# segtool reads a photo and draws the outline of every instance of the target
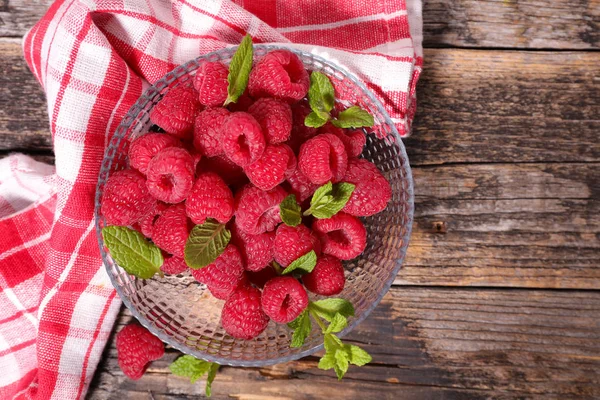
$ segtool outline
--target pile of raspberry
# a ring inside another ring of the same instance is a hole
[[[392,196],[390,185],[374,164],[359,157],[366,142],[364,131],[338,128],[329,123],[318,129],[305,126],[304,120],[311,111],[306,98],[309,87],[309,76],[300,59],[290,51],[278,50],[267,54],[255,64],[250,74],[247,89],[237,102],[223,107],[227,94],[228,66],[218,62],[207,62],[200,67],[193,80],[171,88],[151,111],[150,120],[165,132],[149,132],[132,141],[128,150],[129,168],[113,173],[106,183],[101,211],[109,224],[134,227],[165,253],[165,261],[161,269],[165,274],[178,274],[188,270],[184,257],[185,243],[192,228],[210,218],[227,225],[232,234],[231,241],[219,257],[207,267],[189,270],[196,280],[204,284],[216,298],[225,300],[220,321],[226,332],[235,338],[250,339],[260,334],[271,320],[281,324],[293,321],[308,305],[308,292],[324,296],[340,294],[345,284],[343,260],[350,260],[363,253],[367,241],[365,228],[359,218],[373,215],[383,210]],[[292,193],[305,211],[316,188],[329,182],[347,182],[355,185],[354,192],[342,210],[327,220],[304,216],[301,225],[289,226],[281,222],[279,204]],[[292,262],[314,250],[319,258],[312,272],[302,275],[280,276],[280,272]]]

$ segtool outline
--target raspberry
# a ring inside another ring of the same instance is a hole
[[[268,190],[272,189],[284,181],[287,176],[291,175],[296,168],[296,158],[292,150],[286,145],[283,144],[279,145],[268,145],[260,159],[250,165],[246,166],[244,170],[251,182],[257,187],[263,190]]]
[[[207,108],[198,114],[195,120],[193,146],[204,155],[208,157],[213,157],[224,153],[221,144],[221,129],[223,124],[230,113],[226,108]]]
[[[124,327],[116,336],[116,346],[118,354],[118,364],[125,375],[132,379],[136,380],[141,378],[150,362],[161,358],[164,354],[164,345],[161,340],[150,332],[145,328],[135,323],[131,323]]]
[[[241,95],[235,103],[231,103],[227,106],[230,111],[233,112],[242,111],[246,112],[253,103],[253,99],[248,95],[247,90],[245,93]]]
[[[152,159],[148,165],[147,174],[147,186],[150,193],[157,199],[169,203],[178,203],[186,199],[192,187],[194,175],[193,160],[192,156],[185,150],[180,148],[168,148],[161,151]]]
[[[187,84],[181,84],[168,90],[162,99],[154,106],[150,112],[150,118],[152,122],[160,127],[170,134],[178,138],[185,139],[190,139],[194,124],[195,114],[199,107],[197,98],[197,94],[192,86]]]
[[[352,129],[346,130],[336,127],[329,123],[319,129],[319,133],[328,133],[337,136],[344,144],[348,157],[357,157],[361,154],[366,143],[366,137],[363,131],[359,129]]]
[[[286,50],[276,50],[265,55],[255,66],[252,70],[249,77],[248,87],[250,95],[255,98],[264,97],[274,97],[292,103],[301,99],[306,96],[309,88],[310,82],[309,76],[298,56],[291,52]]]
[[[213,107],[223,105],[227,97],[228,79],[228,68],[220,62],[208,62],[201,65],[198,69],[194,79],[194,86],[198,93],[199,102],[204,105]]]
[[[221,315],[221,323],[225,331],[230,335],[236,338],[249,340],[254,338],[264,331],[268,325],[269,319],[262,309],[260,300],[261,294],[258,289],[249,285],[242,284],[236,288],[226,301],[223,307]]]
[[[207,287],[209,291],[213,296],[214,297],[220,300],[226,300],[236,287],[227,288],[223,289],[223,288],[214,287],[207,285]]]
[[[188,267],[184,259],[180,257],[174,256],[165,257],[163,264],[160,269],[166,274],[172,275],[176,275],[182,273],[188,269]]]
[[[321,185],[331,181],[337,182],[343,178],[347,168],[348,158],[344,145],[341,140],[334,135],[330,134],[321,134],[308,140],[301,146],[298,158],[298,167],[307,178],[313,183],[317,185]]]
[[[232,237],[232,242],[237,245],[240,250],[243,259],[245,263],[245,269],[249,271],[258,271],[269,265],[273,259],[273,241],[275,236],[275,232],[267,232],[256,235],[251,235],[239,230],[234,223],[231,229]]]
[[[114,173],[110,176],[105,185],[102,199],[101,212],[109,224],[125,226],[133,224],[140,220],[154,209],[156,202],[150,194],[146,186],[146,180],[140,173],[134,170],[122,170]]]
[[[311,113],[312,111],[307,101],[303,100],[290,106],[292,110],[293,122],[291,136],[288,143],[294,151],[298,151],[302,143],[311,138],[317,135],[318,131],[316,128],[306,126],[304,122],[307,115]]]
[[[223,155],[212,157],[213,158],[204,158],[199,165],[199,171],[210,171],[219,174],[224,181],[229,185],[240,187],[249,182],[242,168]]]
[[[214,262],[204,268],[196,269],[191,269],[192,276],[199,282],[203,283],[212,288],[221,290],[234,289],[242,279],[244,270],[242,258],[238,248],[230,243]]]
[[[330,296],[338,294],[343,290],[345,283],[344,270],[340,260],[332,256],[324,255],[319,258],[313,270],[309,273],[302,276],[302,280],[307,290],[316,294],[326,296]]]
[[[149,133],[135,139],[131,144],[128,154],[130,166],[145,174],[147,170],[148,164],[153,157],[162,150],[169,147],[181,147],[181,142],[174,137],[169,135],[157,133]]]
[[[236,226],[242,231],[249,234],[255,235],[274,230],[277,225],[281,222],[279,211],[279,205],[288,194],[280,186],[268,191],[263,191],[251,185],[247,185],[236,194],[235,205]]]
[[[234,112],[225,121],[221,128],[222,147],[226,155],[235,163],[243,167],[257,161],[262,155],[265,149],[265,140],[260,126],[253,116],[244,112]]]
[[[292,321],[298,317],[306,308],[308,304],[308,296],[302,284],[292,277],[286,276],[274,278],[265,284],[261,298],[261,302],[263,310],[267,316],[277,323],[287,323]]]
[[[277,229],[274,242],[273,251],[275,260],[284,267],[286,267],[295,260],[313,250],[319,255],[321,248],[318,237],[312,233],[310,229],[301,224],[295,227],[282,224]]]
[[[350,159],[344,181],[355,184],[355,188],[349,200],[346,204],[342,211],[355,216],[370,216],[376,214],[385,209],[392,195],[392,190],[389,183],[374,164],[364,159]]]
[[[167,209],[169,206],[161,202],[157,202],[155,207],[153,211],[141,219],[139,223],[140,230],[143,235],[148,238],[152,239],[154,227],[156,221],[163,211]]]
[[[199,175],[186,201],[186,211],[188,215],[195,224],[203,224],[207,218],[213,218],[222,223],[227,223],[234,213],[234,201],[232,192],[220,176],[213,172],[204,172]]]
[[[263,288],[266,283],[272,279],[278,276],[277,273],[273,267],[269,265],[259,271],[254,272],[252,271],[247,271],[246,274],[250,282],[259,288]]]
[[[253,115],[262,128],[267,144],[275,144],[284,142],[290,138],[292,126],[292,112],[290,106],[286,103],[276,99],[270,98],[260,98],[253,105],[249,107],[248,112]]]
[[[192,226],[188,221],[185,211],[185,204],[178,204],[169,207],[159,216],[154,225],[153,234],[153,241],[158,247],[170,254],[183,258],[185,245]]]
[[[297,168],[287,179],[288,184],[291,188],[291,193],[296,195],[297,201],[301,203],[305,200],[311,197],[316,190],[319,186],[314,184]]]
[[[363,252],[366,246],[366,229],[358,218],[342,212],[340,212],[330,218],[317,220],[311,226],[321,241],[323,253],[331,255],[343,260],[350,260],[356,257]]]

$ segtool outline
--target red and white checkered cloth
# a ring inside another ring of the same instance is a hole
[[[104,150],[122,117],[146,87],[177,65],[204,53],[238,43],[247,32],[259,43],[290,43],[335,61],[361,77],[383,102],[403,135],[408,134],[415,109],[415,88],[422,65],[420,0],[244,0],[228,1],[172,0],[57,0],[24,39],[24,53],[27,62],[46,92],[57,168],[34,161],[21,154],[0,160],[0,384],[0,398],[52,398],[61,400],[84,397],[120,306],[120,301],[111,286],[101,262],[93,222],[94,192]]]

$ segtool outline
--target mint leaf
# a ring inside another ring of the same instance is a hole
[[[250,35],[246,35],[243,39],[232,58],[229,66],[228,83],[228,96],[224,104],[226,106],[231,103],[235,103],[244,92],[247,86],[250,72],[251,72],[253,60],[253,52],[252,39]]]
[[[306,308],[296,319],[288,323],[288,327],[294,330],[290,347],[301,347],[310,333],[312,329],[312,325],[310,319],[307,308]]]
[[[313,111],[307,115],[304,122],[305,126],[310,127],[317,128],[321,127],[326,124],[329,118],[329,114],[327,113],[318,113]],[[322,115],[324,114],[325,116]]]
[[[346,328],[347,324],[347,318],[341,315],[340,313],[336,312],[325,332],[326,333],[336,333],[341,331]]]
[[[312,71],[310,78],[310,85],[308,93],[309,103],[312,110],[316,112],[324,112],[329,113],[333,108],[335,102],[334,93],[334,89],[328,77],[322,73],[317,71]]]
[[[348,370],[349,362],[348,360],[349,356],[347,352],[343,349],[338,349],[335,353],[335,362],[334,369],[339,380],[341,380],[347,371]]]
[[[172,373],[177,376],[187,377],[190,378],[190,382],[193,384],[203,375],[208,372],[210,368],[212,363],[202,360],[201,360],[189,355],[183,355],[170,364],[169,368]]]
[[[142,234],[130,228],[118,226],[108,226],[101,229],[105,244],[115,262],[128,273],[142,279],[148,279],[154,276],[159,271],[164,260],[161,252],[159,248],[146,240]]]
[[[220,365],[216,363],[211,363],[207,378],[205,389],[205,393],[207,397],[211,397],[212,391],[211,393],[212,384],[216,376],[217,371],[220,367]]]
[[[207,266],[216,260],[216,259],[223,251],[230,241],[231,233],[225,226],[212,219],[208,219],[205,223],[195,226],[190,233],[186,243],[184,252],[186,264],[193,269],[199,269]]]
[[[314,250],[311,251],[302,256],[290,263],[286,269],[282,273],[282,275],[288,274],[294,270],[299,269],[305,272],[310,273],[314,268],[316,264],[317,260],[317,256]]]
[[[358,106],[353,106],[343,111],[338,115],[337,119],[331,121],[334,126],[341,128],[349,128],[372,127],[374,124],[374,119],[372,115]]]
[[[354,308],[350,302],[344,299],[340,298],[329,298],[312,302],[309,303],[309,309],[314,312],[319,316],[327,321],[331,322],[335,316],[336,313],[338,313],[345,317],[354,316]]]
[[[320,187],[314,194],[311,200],[311,205],[309,209],[304,212],[304,215],[312,215],[319,219],[323,219],[330,218],[342,210],[350,198],[355,188],[354,184],[342,182],[334,184],[328,181],[328,183]]]
[[[335,357],[335,353],[327,353],[319,360],[318,367],[319,369],[326,370],[334,368],[336,362]]]
[[[294,227],[299,225],[302,221],[301,207],[300,207],[297,202],[295,194],[290,194],[281,202],[279,206],[280,210],[280,216],[282,220],[286,225]]]
[[[336,336],[332,334],[328,333],[324,335],[324,346],[327,353],[329,353],[334,354],[336,350],[341,348],[344,346],[343,345],[340,339]]]
[[[345,345],[346,350],[350,355],[349,361],[353,364],[358,366],[362,366],[372,361],[372,357],[364,350],[358,346],[352,345]]]

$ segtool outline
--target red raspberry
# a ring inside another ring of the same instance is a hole
[[[250,95],[255,98],[264,97],[274,97],[292,103],[301,99],[306,96],[310,83],[308,72],[306,71],[302,62],[296,54],[286,50],[276,50],[267,54],[255,65],[250,74],[249,78],[248,87]]]
[[[286,267],[295,260],[313,250],[319,255],[321,248],[318,237],[312,233],[310,229],[301,224],[295,227],[282,224],[277,229],[275,237],[273,251],[275,260],[284,267]]]
[[[162,213],[165,210],[169,207],[167,204],[161,202],[157,202],[155,207],[153,211],[140,220],[139,224],[140,232],[147,238],[152,239],[153,232],[154,228],[154,224],[155,224],[158,218]]]
[[[191,273],[196,280],[209,286],[212,288],[221,290],[232,289],[242,280],[244,271],[242,258],[238,248],[230,243],[214,262],[207,266],[199,269],[191,269]]]
[[[230,111],[233,112],[241,111],[246,112],[253,103],[255,101],[248,95],[247,90],[245,93],[241,95],[235,103],[231,103],[227,106]]]
[[[288,143],[293,150],[297,152],[300,148],[301,144],[307,140],[317,135],[318,131],[316,128],[306,126],[304,122],[307,115],[312,112],[311,108],[306,100],[303,100],[297,103],[291,105],[293,120],[293,125],[290,139]]]
[[[319,133],[328,133],[337,136],[343,143],[349,157],[357,157],[361,154],[366,143],[366,137],[363,131],[359,129],[349,129],[347,130],[333,126],[333,125],[329,123],[319,129]]]
[[[231,230],[232,236],[232,242],[237,245],[240,250],[243,259],[245,263],[245,269],[249,271],[258,271],[269,265],[273,259],[273,241],[275,236],[275,232],[267,232],[256,235],[251,235],[239,230],[235,224],[232,224]]]
[[[311,226],[321,241],[323,253],[331,255],[343,260],[350,260],[356,257],[362,253],[366,246],[366,230],[362,223],[358,218],[342,212],[340,212],[330,218],[317,220]]]
[[[270,265],[256,272],[251,271],[247,271],[246,274],[250,282],[259,288],[263,288],[266,283],[272,279],[278,276],[278,275],[274,268]]]
[[[188,221],[185,210],[185,204],[178,204],[169,207],[159,216],[154,225],[153,236],[153,240],[156,245],[163,250],[173,255],[183,258],[184,254],[185,244],[192,226]]]
[[[160,127],[173,136],[183,139],[189,139],[192,134],[196,112],[199,109],[199,105],[196,92],[192,86],[187,84],[181,84],[171,88],[165,94],[163,98],[154,106],[150,112],[150,118],[152,122]]]
[[[257,161],[262,155],[265,149],[265,139],[260,126],[253,116],[244,112],[234,112],[225,121],[221,128],[222,147],[226,155],[235,163],[243,167]]]
[[[290,138],[292,126],[292,112],[289,104],[273,98],[260,98],[253,105],[249,107],[248,112],[253,115],[262,128],[267,144],[275,144],[284,142]]]
[[[277,323],[288,323],[295,319],[305,310],[308,305],[308,296],[302,284],[292,277],[286,276],[274,278],[265,284],[261,298],[261,302],[263,310],[267,316]]]
[[[242,168],[223,155],[212,157],[213,158],[204,158],[201,162],[198,168],[198,174],[202,171],[209,171],[214,172],[221,176],[222,179],[229,185],[240,187],[249,182]]]
[[[302,276],[302,280],[307,290],[319,295],[330,296],[338,294],[343,290],[345,283],[344,269],[340,260],[332,256],[324,255],[319,258],[312,272],[309,273]]]
[[[347,168],[348,158],[344,145],[341,140],[334,135],[330,134],[321,134],[308,140],[301,146],[298,158],[298,167],[307,178],[313,183],[317,185],[323,185],[329,181],[338,182],[343,178]]]
[[[350,159],[344,181],[354,184],[355,188],[349,200],[346,204],[342,211],[355,216],[370,216],[378,213],[384,210],[392,195],[392,190],[390,184],[374,164],[364,159]]]
[[[135,139],[131,144],[128,154],[130,166],[145,174],[147,170],[148,164],[155,155],[162,150],[169,147],[182,147],[181,142],[174,137],[169,135],[157,133],[149,133]]]
[[[207,288],[213,297],[214,297],[220,300],[226,300],[236,287],[228,288],[222,288],[214,287],[207,285]]]
[[[186,199],[192,188],[194,175],[193,158],[185,149],[171,147],[161,151],[152,159],[148,165],[147,174],[147,186],[150,193],[157,199],[169,203],[178,203]]]
[[[137,380],[141,378],[150,362],[161,358],[164,354],[164,345],[161,340],[139,324],[131,323],[124,327],[116,336],[116,346],[118,354],[118,363],[123,373],[131,379]]]
[[[296,158],[292,150],[284,143],[279,145],[268,145],[265,150],[261,158],[255,162],[245,167],[244,170],[251,182],[257,187],[263,190],[268,190],[272,189],[284,181],[287,176],[291,175],[296,168]]]
[[[216,173],[210,172],[204,172],[199,175],[186,201],[186,211],[188,215],[195,224],[203,224],[207,218],[213,218],[222,223],[227,223],[234,213],[234,201],[232,192],[223,180]]]
[[[242,284],[236,288],[226,301],[223,307],[221,315],[221,323],[225,331],[230,335],[236,338],[249,340],[256,337],[265,330],[268,324],[269,320],[268,316],[263,312],[261,305],[261,292],[256,288],[249,285]]]
[[[199,102],[206,106],[214,107],[223,105],[227,97],[228,79],[228,68],[220,62],[206,62],[199,67],[194,78],[194,86],[199,95]]]
[[[223,124],[230,113],[226,108],[207,108],[198,114],[195,120],[194,133],[194,147],[204,155],[208,157],[213,157],[224,153],[221,144],[221,129]]]
[[[305,200],[311,197],[316,190],[319,186],[314,184],[297,168],[287,179],[288,184],[291,188],[291,193],[296,195],[297,201],[301,203]]]
[[[163,264],[160,269],[166,274],[171,275],[175,275],[180,274],[187,270],[188,266],[183,258],[175,256],[169,256],[165,258]]]
[[[134,170],[122,170],[114,173],[110,176],[105,185],[102,199],[101,212],[109,224],[114,225],[126,226],[134,224],[152,211],[156,205],[156,201],[151,196],[146,186],[146,181],[143,175]]]
[[[268,191],[263,191],[251,185],[247,185],[236,194],[235,205],[236,226],[242,231],[249,234],[255,235],[274,230],[277,225],[281,222],[279,211],[279,205],[288,194],[280,186]]]

